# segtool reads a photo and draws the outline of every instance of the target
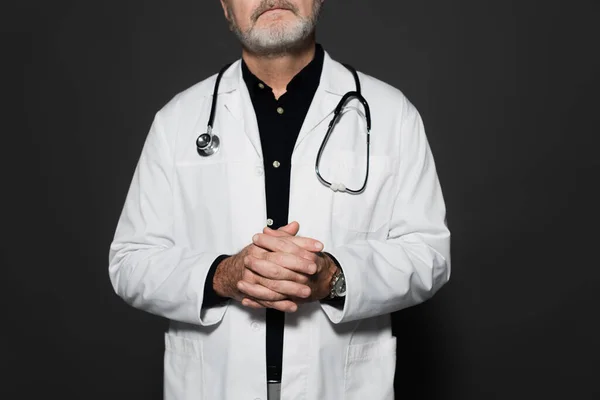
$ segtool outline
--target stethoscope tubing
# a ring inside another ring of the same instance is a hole
[[[365,189],[368,181],[370,162],[370,145],[371,115],[368,103],[361,93],[360,81],[356,70],[348,64],[343,64],[353,75],[355,82],[356,90],[348,92],[344,95],[334,110],[334,115],[329,124],[328,129],[317,154],[315,165],[315,171],[319,181],[333,190],[353,194],[361,194]],[[349,100],[355,98],[361,102],[365,110],[365,116],[367,128],[366,170],[364,182],[359,189],[353,189],[347,188],[343,183],[333,183],[326,180],[322,177],[319,167],[323,151],[332,133],[334,128],[340,117],[342,109]],[[233,63],[229,63],[221,68],[218,74],[215,82],[210,113],[206,132],[199,135],[196,141],[197,150],[200,156],[207,157],[217,153],[220,147],[220,139],[213,131],[218,94],[219,85],[222,77],[225,72]]]

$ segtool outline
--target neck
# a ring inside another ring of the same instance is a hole
[[[311,62],[315,55],[315,38],[313,35],[305,44],[298,46],[292,51],[276,55],[268,56],[253,54],[244,48],[242,51],[242,56],[249,70],[258,78],[272,88],[276,99],[285,93],[288,84],[298,72]]]

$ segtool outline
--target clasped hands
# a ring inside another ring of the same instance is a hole
[[[219,264],[215,273],[213,283],[216,293],[223,297],[228,297],[241,302],[245,306],[255,308],[272,308],[286,312],[296,312],[298,304],[321,300],[328,296],[330,289],[329,284],[337,267],[331,258],[322,252],[323,244],[315,239],[295,236],[299,230],[299,223],[293,222],[276,230],[266,227],[252,238],[253,242],[237,254],[226,259]]]

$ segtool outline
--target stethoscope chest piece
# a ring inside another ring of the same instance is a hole
[[[207,132],[200,134],[196,140],[196,145],[198,154],[203,157],[208,157],[218,152],[220,147],[220,141],[218,136],[212,133],[212,129],[214,121],[218,90],[220,81],[224,73],[231,64],[231,63],[224,66],[219,72],[215,83],[210,114],[207,126]]]
[[[197,150],[199,155],[205,157],[210,156],[218,152],[220,145],[220,141],[217,135],[212,134],[209,127],[209,131],[200,135],[199,136],[196,141]]]

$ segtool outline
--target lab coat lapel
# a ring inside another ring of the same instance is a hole
[[[229,112],[239,123],[241,128],[245,133],[248,139],[252,145],[258,157],[262,160],[263,157],[259,131],[255,112],[248,90],[242,75],[241,64],[241,60],[238,60],[232,67],[232,74],[228,82],[236,90],[224,100],[224,106]]]
[[[351,73],[341,64],[335,61],[325,52],[320,82],[297,139],[294,147],[294,151],[309,134],[327,118],[333,118],[333,112],[344,94],[349,91],[355,90],[355,85]]]
[[[294,148],[294,152],[309,133],[310,133],[325,119],[332,114],[341,97],[324,89],[319,87],[316,92],[310,107],[308,111],[298,136]]]
[[[295,144],[294,151],[307,136],[328,117],[332,117],[333,112],[344,93],[355,89],[354,81],[350,72],[341,64],[332,59],[329,54],[325,52],[320,83],[304,121]],[[237,60],[223,77],[219,93],[233,92],[223,100],[224,106],[239,123],[259,158],[263,158],[259,131],[256,116],[248,90],[242,75],[241,60]]]

